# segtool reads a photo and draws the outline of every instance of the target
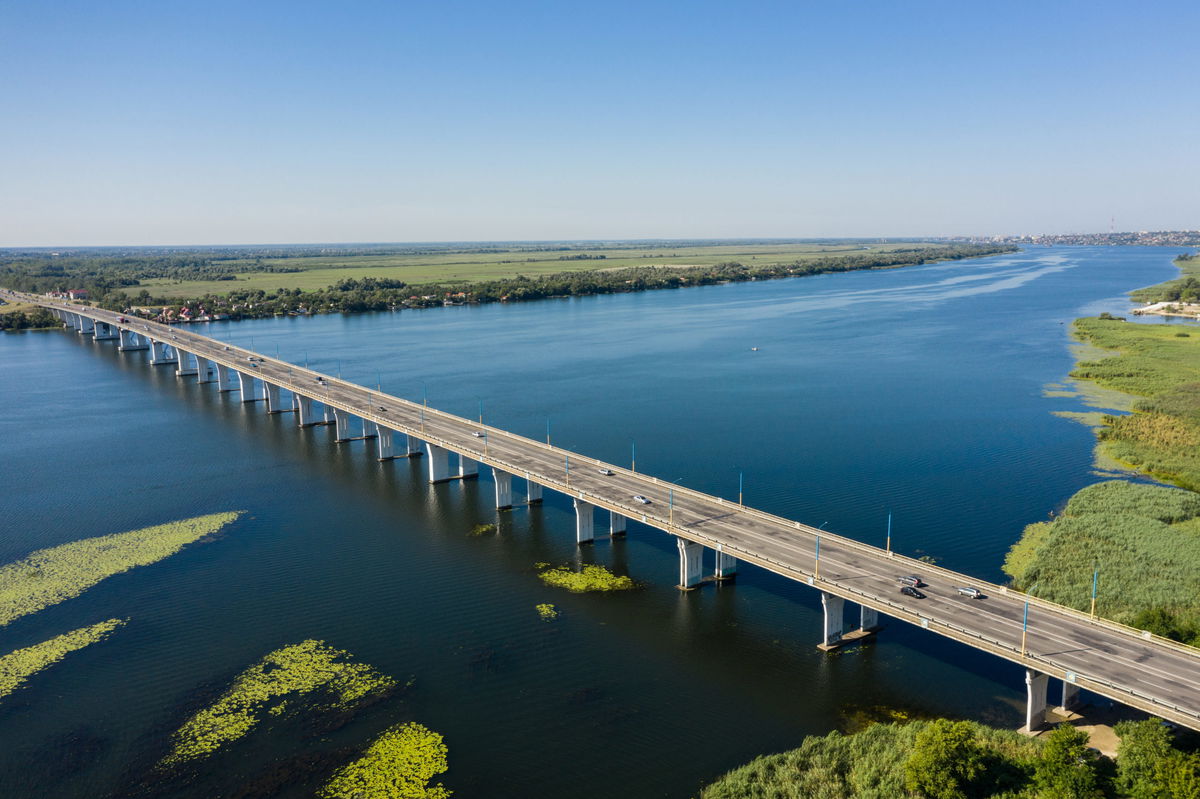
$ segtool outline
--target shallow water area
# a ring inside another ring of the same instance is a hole
[[[747,567],[729,584],[679,593],[675,544],[664,534],[631,522],[628,537],[577,550],[570,501],[547,491],[545,505],[495,512],[490,479],[427,486],[420,459],[377,462],[370,441],[336,445],[328,427],[298,429],[291,414],[275,415],[113,346],[63,331],[0,336],[0,564],[57,544],[220,511],[247,511],[220,534],[159,562],[108,578],[78,597],[0,627],[0,654],[109,618],[129,619],[106,639],[69,655],[0,703],[0,795],[94,797],[115,794],[145,778],[197,704],[273,649],[321,639],[409,688],[320,735],[268,719],[170,796],[227,796],[301,753],[328,753],[329,759],[280,782],[277,797],[307,796],[386,728],[411,719],[444,736],[451,766],[441,780],[461,797],[686,797],[730,767],[846,724],[866,707],[904,708],[911,715],[948,714],[1016,727],[1024,689],[1019,668],[895,621],[868,644],[827,655],[816,650],[821,605],[816,591]],[[620,464],[736,500],[742,474],[745,503],[882,546],[889,512],[895,548],[992,580],[1019,533],[1092,481],[1092,432],[1055,412],[1092,411],[1077,397],[1045,395],[1072,367],[1068,328],[1076,315],[1129,312],[1126,291],[1174,277],[1176,248],[1060,248],[947,264],[624,295],[349,316],[315,316],[194,327],[199,332],[460,414]],[[637,582],[638,590],[576,594],[541,582],[537,563],[602,565]],[[551,622],[538,615],[545,603],[558,612]]]

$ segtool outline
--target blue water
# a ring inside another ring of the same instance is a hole
[[[248,512],[224,534],[161,562],[111,578],[80,597],[0,628],[0,653],[115,615],[130,621],[106,641],[72,654],[0,704],[0,796],[233,796],[278,770],[288,775],[257,795],[310,796],[332,769],[391,723],[412,719],[444,734],[451,755],[444,783],[463,797],[685,797],[732,766],[849,723],[854,711],[880,705],[1017,726],[1022,684],[1017,668],[896,622],[868,645],[825,656],[816,650],[819,609],[816,592],[747,567],[732,585],[682,594],[675,590],[676,552],[667,535],[631,523],[628,539],[576,551],[570,503],[548,493],[545,507],[496,513],[489,479],[428,487],[417,460],[377,463],[368,444],[334,445],[328,428],[297,429],[290,415],[273,416],[115,347],[61,331],[0,336],[0,563],[68,541],[226,509]],[[1093,480],[1091,431],[1051,412],[1083,409],[1077,399],[1043,397],[1044,384],[1062,381],[1072,364],[1067,329],[1076,315],[1128,311],[1127,291],[1173,277],[1175,248],[1042,248],[972,262],[535,303],[215,324],[198,331],[276,355],[473,418],[542,439],[593,455],[644,471],[734,499],[743,473],[746,503],[880,545],[891,511],[894,547],[996,581],[1003,555],[1022,530]],[[267,651],[308,638],[321,638],[413,687],[335,731],[312,735],[291,720],[268,725],[203,763],[185,786],[158,783],[150,769],[190,710]],[[608,596],[564,594],[539,583],[533,564],[578,560],[605,564],[644,583],[640,591]],[[560,619],[543,623],[533,609],[541,601],[559,605]],[[470,527],[493,520],[496,536],[469,538]],[[290,758],[327,754],[306,770]]]

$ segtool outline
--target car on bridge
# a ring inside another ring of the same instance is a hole
[[[642,504],[651,504],[651,501],[645,497],[641,495],[634,495],[633,498],[636,501]]]
[[[974,599],[980,599],[984,597],[983,593],[977,588],[966,586],[955,587],[958,594],[964,596]]]
[[[925,584],[918,575],[908,575],[906,576],[897,576],[897,581],[906,586],[916,588],[924,586]]]
[[[914,587],[907,585],[901,587],[900,591],[903,595],[918,599],[925,599],[925,594]]]
[[[611,469],[603,468],[598,469],[598,473],[604,476],[612,476],[615,474]]]

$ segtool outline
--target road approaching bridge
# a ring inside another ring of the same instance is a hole
[[[1026,727],[1033,730],[1045,724],[1049,678],[1062,680],[1062,707],[1071,708],[1082,688],[1200,731],[1200,650],[821,530],[524,437],[174,327],[49,298],[0,290],[0,298],[48,307],[71,329],[99,340],[118,339],[122,350],[149,349],[151,365],[174,364],[179,377],[195,375],[200,383],[216,382],[220,391],[239,391],[242,401],[264,401],[270,413],[295,412],[300,425],[334,423],[338,442],[373,438],[381,460],[419,454],[426,457],[430,482],[476,476],[481,464],[492,468],[497,508],[513,505],[513,477],[525,482],[527,502],[540,502],[543,487],[558,491],[575,502],[577,543],[586,544],[595,539],[594,509],[608,510],[610,534],[623,535],[628,518],[675,536],[680,556],[679,588],[691,589],[705,582],[703,550],[714,550],[714,579],[732,578],[739,564],[751,564],[820,590],[825,613],[820,646],[828,649],[875,631],[882,613],[1024,666],[1027,689]],[[897,575],[920,575],[923,600],[900,593]],[[846,633],[844,604],[848,600],[860,606],[856,628]],[[963,585],[979,588],[984,598],[967,597],[955,590]],[[291,402],[280,403],[285,391]]]

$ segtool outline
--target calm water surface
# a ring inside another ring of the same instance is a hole
[[[414,719],[445,735],[451,758],[445,784],[462,797],[686,797],[730,767],[849,723],[856,711],[881,705],[1018,726],[1023,686],[1018,668],[897,622],[870,644],[828,656],[816,650],[820,614],[817,592],[747,567],[733,585],[681,594],[674,588],[678,555],[666,534],[631,523],[628,539],[576,551],[570,502],[549,493],[543,508],[492,511],[490,479],[428,487],[419,460],[378,463],[363,442],[334,446],[329,428],[296,429],[295,421],[146,364],[147,357],[68,333],[0,335],[0,563],[37,548],[226,509],[248,512],[224,534],[159,563],[111,578],[77,598],[0,628],[2,653],[114,615],[130,621],[107,640],[71,655],[0,704],[0,796],[121,796],[166,752],[166,738],[201,700],[272,649],[309,638],[321,638],[413,687],[334,732],[270,724],[208,761],[180,797],[236,796],[297,754],[333,752],[307,772],[293,765],[275,796],[311,796],[335,763],[396,721]],[[342,317],[288,318],[203,327],[201,332],[399,394],[468,416],[530,435],[570,448],[624,464],[636,448],[638,469],[734,499],[744,471],[746,503],[880,545],[891,510],[896,548],[996,581],[1003,555],[1022,530],[1092,480],[1092,433],[1051,411],[1082,409],[1076,400],[1042,396],[1072,365],[1066,328],[1077,315],[1127,311],[1126,291],[1173,277],[1175,248],[1049,248],[961,263],[617,296]],[[571,596],[540,584],[534,563],[600,562],[645,584],[637,593]],[[560,606],[559,620],[543,623],[533,608],[543,601]],[[466,532],[481,522],[497,522],[498,535],[472,539]]]

